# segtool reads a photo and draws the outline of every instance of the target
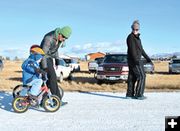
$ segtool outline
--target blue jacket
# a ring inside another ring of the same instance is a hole
[[[41,55],[37,55],[31,54],[28,59],[25,60],[22,65],[23,74],[22,74],[23,76],[22,81],[23,79],[23,84],[25,85],[29,83],[33,80],[35,79],[39,79],[40,77],[39,73],[37,72],[36,71],[37,68],[40,68],[39,63],[37,63],[37,59],[38,60],[43,57]]]

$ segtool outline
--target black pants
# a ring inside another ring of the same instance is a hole
[[[57,82],[57,77],[54,69],[53,60],[52,58],[47,58],[47,67],[48,65],[47,70],[47,74],[48,78],[47,85],[53,95],[57,95],[60,99],[61,98],[60,93]]]
[[[145,83],[146,75],[144,69],[143,64],[141,61],[139,65],[135,65],[130,63],[128,63],[129,67],[128,84],[127,92],[126,96],[130,96],[130,97],[134,96],[139,97],[143,96],[145,87]]]

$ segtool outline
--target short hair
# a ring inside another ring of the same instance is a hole
[[[134,23],[131,25],[132,30],[133,28],[134,30],[134,25],[136,24],[140,25],[139,20],[136,20],[132,22]]]

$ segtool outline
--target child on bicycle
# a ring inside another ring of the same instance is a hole
[[[42,70],[41,72],[40,66],[41,65],[39,65],[41,61],[45,54],[43,50],[39,47],[35,47],[30,49],[30,56],[23,62],[22,66],[23,74],[22,72],[23,76],[23,84],[26,85],[31,86],[31,88],[29,92],[29,94],[33,96],[37,96],[40,92],[41,87],[43,82],[41,77],[43,72]],[[27,95],[27,90],[25,89],[23,89],[21,93],[21,95]]]

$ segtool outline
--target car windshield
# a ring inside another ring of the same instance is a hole
[[[64,61],[68,64],[72,63],[71,60],[72,59],[64,59]]]
[[[105,58],[97,58],[94,60],[98,63],[102,63],[104,59]]]
[[[78,63],[78,61],[74,59],[72,59],[72,63],[76,63],[74,64]]]
[[[66,66],[66,64],[64,60],[60,59],[59,62],[60,65],[62,66]]]
[[[127,55],[107,55],[106,57],[105,55],[104,63],[127,63]]]
[[[180,60],[173,60],[173,63],[179,63],[180,65]]]

